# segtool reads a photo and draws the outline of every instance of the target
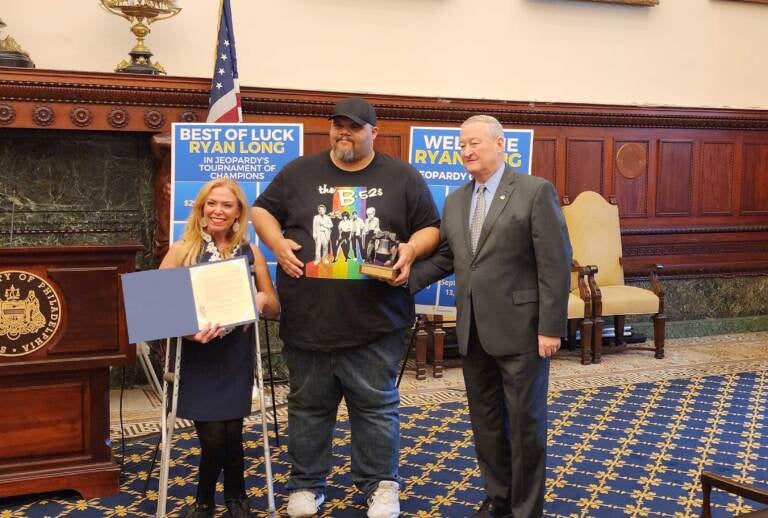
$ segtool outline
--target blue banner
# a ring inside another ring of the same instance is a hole
[[[460,127],[411,127],[410,138],[409,161],[420,173],[427,183],[441,215],[446,197],[451,193],[471,180],[471,176],[464,170],[459,143]],[[450,276],[416,294],[416,313],[450,315],[455,313],[455,276]],[[533,130],[519,129],[505,129],[504,161],[518,173],[531,174],[531,163],[533,140]]]
[[[196,123],[174,123],[172,131],[171,227],[170,236],[171,243],[180,237],[199,189],[209,180],[224,177],[237,181],[243,189],[250,205],[257,197],[287,163],[301,155],[303,151],[303,124],[261,123],[236,123],[230,124]],[[266,246],[260,246],[274,275],[275,261],[274,256]],[[251,226],[250,231],[251,242],[259,243]]]

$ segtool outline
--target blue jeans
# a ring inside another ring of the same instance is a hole
[[[339,403],[344,397],[349,413],[351,432],[351,477],[354,484],[367,495],[374,491],[381,480],[398,481],[399,437],[399,393],[396,386],[399,364],[405,351],[405,332],[397,331],[365,345],[326,352],[300,349],[286,344],[282,352],[289,370],[290,388],[288,399],[288,451],[291,464],[291,476],[285,487],[289,490],[311,489],[320,492],[324,492],[332,460],[331,450],[333,433]]]

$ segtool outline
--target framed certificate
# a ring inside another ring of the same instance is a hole
[[[254,294],[247,261],[242,257],[237,259],[198,264],[189,268],[193,295],[198,325],[198,329],[202,329],[206,324],[216,324],[225,326],[236,325],[257,320],[257,315],[254,304]]]
[[[255,292],[247,259],[243,256],[221,261],[197,264],[189,267],[154,270],[125,274],[121,276],[130,343],[194,334],[209,324],[217,324],[221,326],[234,326],[255,321],[259,318],[255,306]]]

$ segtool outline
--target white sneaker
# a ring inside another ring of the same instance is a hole
[[[324,494],[315,492],[311,490],[299,490],[290,493],[287,508],[288,516],[292,518],[306,518],[311,517],[317,514],[319,507],[324,501]]]
[[[397,482],[386,480],[380,482],[375,490],[368,499],[368,504],[369,508],[367,514],[368,518],[396,518],[400,515],[399,494],[399,486]]]

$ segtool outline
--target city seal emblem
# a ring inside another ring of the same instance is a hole
[[[49,343],[56,333],[61,320],[61,310],[59,296],[51,285],[40,277],[30,272],[15,270],[0,271],[0,357],[13,357],[31,354]]]

